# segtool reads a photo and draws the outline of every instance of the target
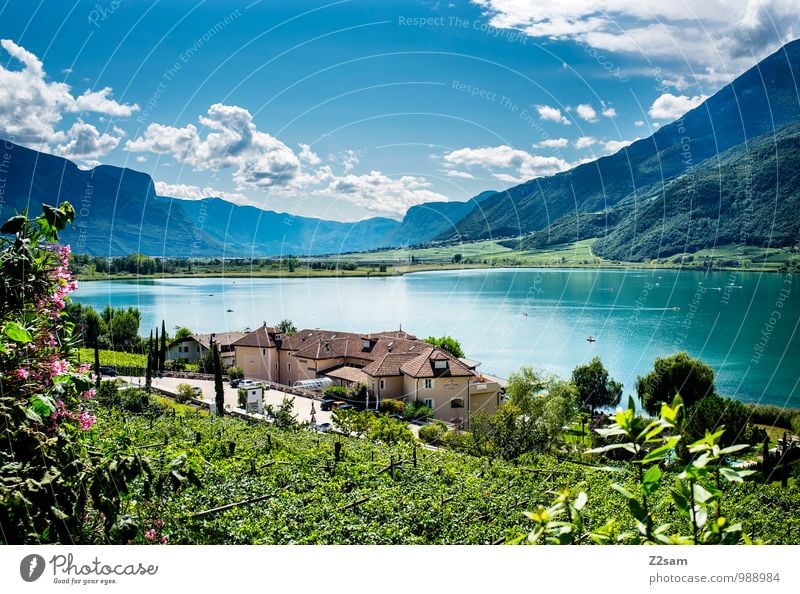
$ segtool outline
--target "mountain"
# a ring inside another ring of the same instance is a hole
[[[76,252],[94,255],[113,256],[141,253],[153,256],[223,257],[333,254],[428,242],[493,194],[487,191],[468,202],[437,202],[411,208],[402,222],[379,217],[352,223],[344,223],[263,210],[250,206],[236,205],[218,198],[191,201],[156,195],[153,180],[147,174],[129,169],[103,165],[84,171],[67,159],[39,152],[5,141],[2,166],[0,172],[0,221],[27,208],[33,214],[39,214],[41,203],[54,204],[65,200],[71,202],[76,211],[76,221],[60,235]]]
[[[60,237],[76,251],[99,255],[122,255],[138,251],[154,255],[167,252],[172,245],[195,247],[197,256],[212,255],[221,251],[224,246],[194,226],[181,208],[172,208],[173,202],[156,196],[153,182],[149,175],[128,169],[108,166],[99,166],[90,170],[82,170],[69,160],[39,152],[5,141],[3,162],[7,164],[0,208],[0,219],[4,220],[27,208],[33,216],[41,213],[41,203],[54,204],[68,200],[76,210],[76,217],[73,226],[64,230]]]
[[[615,222],[594,236],[602,238],[592,246],[594,253],[612,260],[642,261],[726,245],[784,246],[795,245],[800,231],[800,123],[794,123],[731,149],[676,177],[660,191],[640,199],[635,209],[629,206],[608,212],[604,219]]]
[[[415,245],[449,232],[466,216],[474,209],[488,202],[497,192],[489,190],[484,192],[465,202],[431,202],[409,208],[400,225],[385,237],[386,245],[399,246]]]
[[[800,78],[800,39],[788,44],[749,70],[677,121],[665,126],[648,138],[636,142],[614,154],[547,178],[538,178],[499,193],[483,208],[475,208],[451,230],[438,235],[438,240],[467,240],[491,237],[516,237],[532,231],[543,230],[565,216],[578,216],[582,213],[598,213],[624,203],[633,204],[644,196],[650,196],[674,178],[700,163],[742,143],[800,120],[800,106],[797,82]]]
[[[259,209],[255,207],[236,205],[218,198],[209,198],[197,201],[190,201],[170,198],[176,208],[180,208],[210,236],[226,247],[216,255],[241,256],[332,254],[348,251],[365,251],[384,246],[384,237],[399,227],[400,223],[394,220],[385,218],[373,218],[353,223],[345,223],[298,216]]]

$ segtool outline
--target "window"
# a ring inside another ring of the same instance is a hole
[[[262,348],[262,356],[266,356],[266,349],[264,348]]]
[[[455,398],[450,401],[450,407],[453,408],[464,408],[464,404],[463,399],[459,398]]]
[[[307,367],[307,370],[310,371],[315,371],[315,368],[313,367]]]
[[[434,368],[437,369],[447,369],[449,363],[445,360],[435,360],[434,363]]]
[[[427,398],[423,400],[423,404],[428,407],[432,410],[435,410],[435,400],[430,398]]]
[[[384,379],[380,379],[380,388],[382,391],[385,387],[385,384]]]
[[[425,379],[424,384],[424,388],[427,389],[432,389],[433,385],[433,380],[431,379]]]
[[[276,361],[275,366],[276,372],[279,368],[279,366],[277,362]]]
[[[200,345],[197,345],[196,348],[196,352],[200,352]]]
[[[291,371],[291,363],[288,363],[288,371]]]

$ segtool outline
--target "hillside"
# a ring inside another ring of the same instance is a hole
[[[796,81],[800,79],[800,40],[788,44],[752,68],[679,120],[663,127],[650,137],[636,142],[614,154],[550,177],[535,179],[500,193],[486,208],[473,210],[453,230],[438,237],[443,240],[460,240],[515,236],[543,229],[567,214],[599,212],[636,197],[645,189],[665,184],[691,167],[730,148],[800,119],[800,104]]]

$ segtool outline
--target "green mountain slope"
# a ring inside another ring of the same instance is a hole
[[[550,177],[535,179],[497,194],[490,206],[470,212],[453,230],[440,235],[441,240],[457,240],[515,236],[543,229],[568,214],[600,212],[624,202],[637,199],[640,193],[665,184],[691,167],[732,147],[800,119],[798,83],[800,79],[800,40],[790,43],[752,68],[679,120],[663,127],[649,138],[638,141],[614,154]]]

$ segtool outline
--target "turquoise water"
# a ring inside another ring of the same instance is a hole
[[[143,315],[142,334],[165,319],[169,329],[184,325],[197,332],[242,330],[288,318],[301,327],[316,327],[352,331],[372,331],[402,328],[419,336],[450,334],[460,341],[468,357],[482,361],[481,371],[506,377],[522,365],[532,365],[568,377],[573,367],[599,354],[615,378],[624,383],[626,393],[635,391],[635,377],[649,370],[655,357],[684,350],[715,367],[719,393],[745,400],[800,407],[798,371],[800,363],[800,286],[792,275],[720,272],[613,270],[502,269],[429,272],[389,278],[305,279],[212,278],[82,282],[74,300],[102,309],[105,305],[138,307]],[[595,336],[596,342],[587,342],[587,335]]]

